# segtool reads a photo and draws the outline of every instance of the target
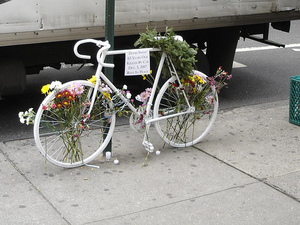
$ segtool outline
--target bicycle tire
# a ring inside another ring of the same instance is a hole
[[[94,106],[89,116],[85,116],[90,107],[90,102],[95,85],[88,81],[81,80],[79,81],[74,81],[63,84],[58,90],[69,90],[74,86],[74,82],[81,85],[83,92],[73,101],[69,102],[70,106],[58,108],[59,95],[59,91],[55,90],[48,95],[44,100],[37,111],[34,123],[34,136],[35,142],[41,154],[50,162],[57,166],[68,168],[81,166],[88,163],[97,157],[105,148],[108,144],[113,134],[115,123],[115,114],[112,109],[112,103],[106,99],[104,95],[98,90]],[[58,107],[52,108],[54,103]]]
[[[208,109],[204,111],[198,110],[197,109],[193,112],[161,120],[155,122],[155,127],[158,133],[166,143],[174,147],[186,147],[194,145],[200,142],[207,134],[211,129],[214,122],[216,118],[218,109],[218,97],[214,86],[213,85],[207,93],[207,96],[211,95],[214,96],[214,104]],[[159,92],[155,102],[153,114],[153,118],[156,118],[169,115],[176,113],[184,112],[188,107],[187,105],[181,105],[180,109],[176,108],[177,104],[178,97],[178,93],[174,92],[170,86],[170,84],[174,83],[176,79],[174,76],[167,80]],[[192,107],[194,102],[189,102]]]

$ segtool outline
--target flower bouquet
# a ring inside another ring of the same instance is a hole
[[[100,146],[106,139],[107,133],[111,125],[113,112],[112,107],[112,91],[103,82],[100,86],[96,94],[96,99],[91,110],[91,100],[94,88],[95,76],[87,81],[70,82],[62,85],[59,81],[54,81],[50,84],[44,85],[41,90],[46,97],[36,114],[32,108],[25,112],[19,112],[20,123],[34,124],[35,141],[42,154],[49,160],[58,165],[63,164],[82,164],[85,157],[92,155],[98,150],[95,146]]]
[[[225,83],[233,77],[219,67],[214,77],[209,77],[198,71],[193,71],[192,75],[191,75],[186,78],[181,78],[180,83],[176,82],[170,83],[171,92],[175,92],[179,94],[178,100],[176,105],[179,107],[183,105],[186,101],[185,96],[187,97],[188,102],[192,104],[196,111],[200,110],[202,112],[206,114],[211,113],[211,110],[206,109],[211,109],[216,99],[216,95],[211,92],[212,88],[214,88],[216,93],[220,92],[221,87],[228,85]],[[184,91],[185,95],[184,97],[182,90]],[[181,92],[179,90],[180,88]],[[179,109],[176,110],[179,111]]]

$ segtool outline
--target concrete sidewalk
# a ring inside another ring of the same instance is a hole
[[[113,159],[117,158],[121,161],[119,165],[114,165],[113,161],[105,162],[101,157],[92,163],[101,169],[86,167],[71,169],[64,169],[45,162],[35,146],[33,139],[0,143],[0,224],[103,224],[107,225],[132,224],[157,224],[170,225],[197,224],[236,225],[245,224],[296,225],[300,224],[300,127],[288,123],[288,101],[283,101],[234,109],[229,111],[221,111],[211,132],[203,142],[194,147],[177,149],[166,146],[165,148],[153,129],[152,138],[156,149],[161,149],[161,155],[151,154],[146,162],[146,167],[141,166],[147,154],[141,145],[142,137],[126,126],[117,126],[113,141]]]

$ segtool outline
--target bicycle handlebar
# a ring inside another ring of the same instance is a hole
[[[98,52],[96,57],[99,64],[103,66],[104,67],[114,68],[114,64],[111,64],[102,62],[101,57],[101,56],[103,52],[108,50],[111,46],[108,41],[104,41],[92,39],[85,39],[77,42],[74,46],[74,52],[77,57],[83,59],[91,59],[91,56],[89,55],[84,55],[79,53],[78,51],[78,47],[83,44],[88,43],[93,43],[99,47],[100,48],[101,48]]]
[[[98,62],[101,66],[106,67],[113,68],[114,66],[114,64],[106,63],[104,63],[104,58],[105,60],[106,53],[102,60],[101,55],[102,57],[103,53],[108,51],[108,50],[111,46],[108,41],[104,41],[92,39],[85,39],[77,42],[74,46],[74,52],[77,57],[83,59],[91,59],[91,56],[89,55],[84,55],[79,53],[78,51],[78,47],[83,44],[88,43],[93,43],[99,47],[100,49],[97,53],[96,58]],[[183,39],[181,36],[177,35],[173,38],[175,38],[175,40],[183,41]],[[155,37],[155,39],[166,38],[164,37]]]

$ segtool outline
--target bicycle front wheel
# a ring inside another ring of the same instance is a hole
[[[201,97],[201,98],[209,100],[211,102],[204,102],[203,105],[197,105],[194,98],[188,98],[189,103],[194,109],[192,112],[187,112],[189,107],[182,95],[182,91],[177,89],[175,90],[173,85],[176,83],[176,77],[171,77],[162,87],[156,99],[153,114],[153,118],[158,118],[171,116],[168,118],[156,121],[155,126],[158,133],[163,139],[167,143],[175,147],[185,147],[193,145],[201,141],[210,130],[216,118],[218,109],[218,97],[214,86],[208,88]],[[182,113],[181,116],[177,114]]]
[[[69,168],[73,167],[77,167],[88,163],[99,155],[105,148],[109,142],[112,136],[115,124],[115,114],[112,109],[112,104],[109,98],[98,90],[95,102],[92,110],[88,116],[88,112],[91,106],[92,96],[95,87],[91,82],[79,80],[81,81],[68,82],[57,90],[56,89],[48,95],[42,103],[37,112],[34,123],[34,136],[37,147],[43,156],[50,162],[58,166]]]

